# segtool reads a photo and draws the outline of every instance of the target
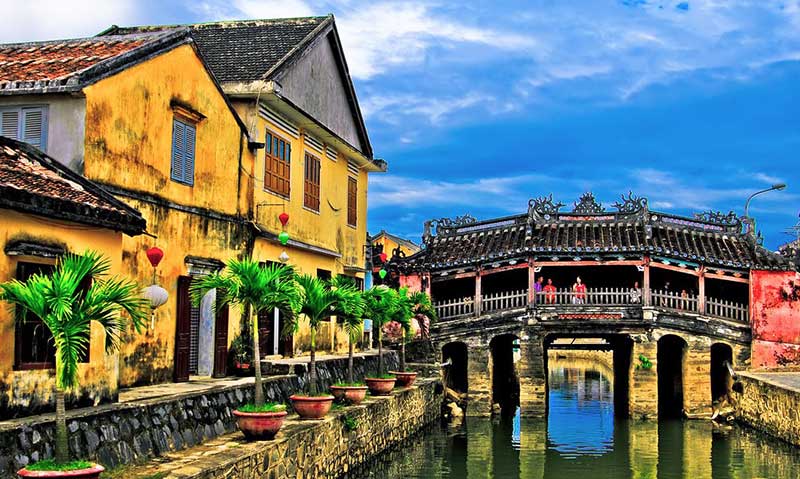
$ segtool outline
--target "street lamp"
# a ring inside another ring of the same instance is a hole
[[[749,219],[749,205],[751,201],[755,196],[771,191],[775,190],[779,191],[785,189],[787,185],[783,183],[777,183],[766,189],[758,191],[750,195],[745,203],[744,216]]]

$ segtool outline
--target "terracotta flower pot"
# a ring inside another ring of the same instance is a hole
[[[249,375],[250,371],[250,364],[248,363],[241,363],[237,362],[235,363],[235,367],[236,375],[239,377],[244,377]]]
[[[413,372],[398,372],[390,371],[390,374],[396,375],[396,387],[408,387],[412,386],[418,374],[419,373]]]
[[[372,395],[387,395],[391,392],[394,387],[397,378],[382,379],[384,378],[365,378],[365,381]]]
[[[300,417],[304,419],[322,419],[330,410],[335,396],[311,396],[293,395],[289,397],[291,398],[293,407]]]
[[[21,477],[32,478],[58,478],[81,479],[98,479],[101,472],[106,471],[104,467],[98,464],[94,464],[92,467],[85,469],[66,471],[29,471],[25,469],[20,470],[16,473]]]
[[[237,419],[237,425],[244,435],[249,440],[269,440],[273,439],[282,426],[285,418],[289,414],[285,411],[256,413],[241,412],[235,409],[233,412]]]
[[[351,404],[358,405],[365,399],[368,388],[367,386],[330,386],[331,392],[337,400],[344,400]]]

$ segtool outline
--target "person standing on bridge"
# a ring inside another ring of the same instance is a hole
[[[554,304],[556,295],[556,289],[552,282],[552,278],[547,278],[547,285],[544,286],[543,291],[545,292],[546,302],[549,304]]]
[[[537,280],[534,284],[534,300],[535,302],[541,299],[541,294],[543,290],[543,282],[544,278],[540,275]]]
[[[584,304],[586,297],[586,285],[582,281],[580,277],[578,276],[574,285],[573,283],[573,294],[574,292],[573,300],[573,304]]]
[[[632,289],[629,296],[631,303],[637,304],[641,303],[642,296],[642,292],[638,281],[635,281]]]

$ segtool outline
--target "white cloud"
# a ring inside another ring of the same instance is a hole
[[[189,8],[201,15],[208,20],[235,19],[286,18],[319,15],[309,3],[302,0],[234,0],[226,1],[211,0],[197,3],[188,3]]]
[[[59,0],[39,0],[17,1],[8,0],[3,2],[2,11],[2,28],[0,28],[0,42],[17,42],[86,37],[94,35],[114,24],[129,24],[136,23],[140,13],[135,0],[85,0],[74,2]]]
[[[781,178],[762,172],[757,172],[753,177],[757,180],[771,185],[785,182]]]
[[[387,95],[374,95],[366,97],[361,103],[362,113],[368,117],[377,117],[388,123],[399,123],[405,116],[420,116],[425,118],[433,125],[439,124],[448,116],[458,111],[468,109],[481,103],[494,102],[495,98],[475,92],[471,92],[459,97],[429,98],[409,94]]]

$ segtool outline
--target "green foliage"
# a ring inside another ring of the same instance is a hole
[[[266,413],[281,412],[286,411],[287,407],[285,404],[279,403],[266,403],[262,405],[246,404],[236,409],[240,412],[247,413]]]
[[[416,315],[425,315],[429,320],[431,326],[439,320],[438,316],[435,309],[432,304],[430,296],[424,292],[421,291],[410,294],[410,298],[413,305],[413,313]]]
[[[395,375],[391,374],[377,374],[373,376],[368,377],[371,379],[395,379],[396,377]]]
[[[68,471],[72,471],[91,468],[93,463],[86,461],[72,461],[65,463],[58,463],[52,459],[45,459],[26,466],[27,471],[57,471],[61,472]]]
[[[358,419],[350,415],[346,415],[341,418],[346,431],[349,432],[355,431],[359,427],[359,423]]]
[[[231,343],[229,350],[229,354],[237,361],[241,363],[249,363],[252,357],[252,346],[250,341],[244,337],[241,332],[235,336]]]
[[[648,370],[652,368],[653,365],[651,361],[645,355],[641,354],[640,354],[638,358],[640,362],[640,364],[636,365],[636,369]]]
[[[365,311],[365,301],[361,292],[350,277],[341,275],[337,275],[330,281],[330,287],[337,299],[334,313],[337,317],[352,343],[357,342],[361,337],[363,333],[363,319]]]
[[[110,353],[117,350],[127,327],[127,319],[121,312],[126,313],[136,331],[140,331],[146,320],[149,303],[141,295],[138,286],[135,282],[117,277],[107,277],[110,267],[110,261],[97,252],[87,251],[81,255],[67,254],[61,258],[52,273],[46,275],[35,274],[23,282],[12,280],[0,285],[0,299],[18,308],[17,317],[22,320],[28,311],[41,319],[52,335],[56,351],[56,373],[57,387],[63,390],[75,387],[77,383],[77,373],[79,358],[85,354],[90,342],[92,321],[99,323],[105,332],[105,350]]]
[[[338,387],[365,387],[365,383],[363,382],[338,382],[333,385],[333,386]]]
[[[394,306],[391,313],[391,320],[400,324],[403,330],[403,341],[407,340],[411,334],[411,320],[413,316],[413,310],[414,304],[411,297],[409,295],[407,287],[403,287],[395,292],[394,302]]]
[[[365,304],[365,317],[369,318],[373,321],[374,329],[379,332],[383,326],[392,320],[392,316],[397,303],[397,292],[385,286],[375,286],[363,292],[363,296]]]
[[[297,280],[302,292],[299,312],[308,318],[311,329],[317,331],[323,321],[334,315],[338,307],[338,297],[328,286],[323,280],[309,275],[299,275]],[[297,323],[293,327],[297,329]]]

